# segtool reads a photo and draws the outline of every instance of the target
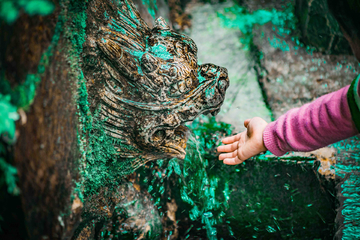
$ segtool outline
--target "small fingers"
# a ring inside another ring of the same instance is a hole
[[[239,140],[241,135],[241,133],[238,134],[230,137],[227,137],[222,140],[222,143],[227,144],[229,144]]]
[[[251,119],[246,119],[244,122],[244,127],[245,125],[246,129]]]
[[[234,142],[234,143],[226,145],[220,146],[217,148],[218,153],[219,152],[232,152],[236,150],[238,146],[238,142]]]
[[[234,151],[234,152],[222,154],[219,155],[219,160],[223,160],[227,158],[233,158],[237,156],[237,150]]]
[[[223,163],[229,165],[235,165],[239,164],[243,162],[243,160],[240,160],[237,156],[234,158],[228,158],[224,159]]]

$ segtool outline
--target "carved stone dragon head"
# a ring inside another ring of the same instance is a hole
[[[185,158],[185,150],[187,138],[184,123],[195,119],[198,115],[210,113],[217,114],[223,101],[226,90],[229,84],[228,75],[225,68],[209,64],[198,65],[197,56],[197,48],[193,40],[186,36],[172,31],[162,18],[157,18],[154,29],[149,29],[131,2],[127,1],[111,4],[102,4],[93,0],[88,9],[87,33],[87,39],[83,47],[83,72],[86,79],[89,92],[89,100],[92,110],[99,112],[99,117],[103,122],[105,132],[113,141],[114,145],[117,149],[119,157],[135,159],[131,164],[132,169],[150,160],[176,157],[181,159]]]

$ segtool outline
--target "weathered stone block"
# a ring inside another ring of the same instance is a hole
[[[351,50],[349,45],[347,41],[344,37],[336,20],[331,14],[327,4],[327,0],[297,0],[295,7],[295,13],[299,21],[298,25],[301,32],[301,38],[304,43],[308,45],[316,47],[319,51],[328,53],[329,54],[351,54]]]

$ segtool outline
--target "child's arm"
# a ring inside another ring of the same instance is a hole
[[[218,152],[228,152],[224,154],[220,154],[219,159],[224,161],[225,164],[238,164],[251,157],[267,149],[275,155],[280,156],[290,151],[311,151],[317,149],[358,134],[358,131],[353,120],[355,116],[359,117],[359,110],[355,98],[358,98],[358,85],[355,80],[350,88],[347,86],[335,92],[325,95],[310,103],[306,104],[300,108],[296,108],[289,111],[277,120],[269,124],[260,118],[255,118],[245,121],[245,126],[247,130],[235,136],[223,139],[223,143],[228,145],[218,147]]]

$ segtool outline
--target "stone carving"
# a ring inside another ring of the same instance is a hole
[[[210,64],[199,65],[197,61],[197,48],[193,40],[186,36],[172,31],[163,18],[158,18],[153,29],[149,28],[130,1],[104,1],[90,1],[87,8],[86,37],[82,53],[82,71],[84,75],[93,122],[90,135],[96,135],[96,131],[103,132],[116,152],[105,153],[106,159],[98,159],[96,155],[93,161],[113,161],[122,163],[108,169],[121,172],[120,177],[132,172],[138,167],[151,160],[174,158],[184,159],[187,139],[187,129],[184,125],[185,122],[194,120],[198,115],[210,113],[217,114],[223,101],[226,90],[229,84],[227,69]],[[140,193],[125,181],[114,189],[107,188],[104,184],[99,192],[86,198],[82,221],[75,233],[76,239],[87,239],[87,236],[96,236],[103,232],[112,233],[114,236],[130,230],[140,238],[147,236],[155,237],[161,234],[159,215],[146,193]],[[129,208],[129,203],[137,203],[136,208]],[[125,212],[128,218],[123,218],[119,210]],[[94,229],[101,229],[100,233]]]
[[[225,68],[209,64],[199,65],[197,61],[197,48],[193,40],[186,36],[172,31],[163,18],[158,18],[153,29],[149,28],[130,1],[125,0],[116,3],[104,1],[91,1],[88,6],[87,39],[83,47],[83,70],[89,93],[89,100],[92,112],[98,111],[106,133],[112,140],[122,161],[129,161],[128,168],[132,170],[150,160],[176,157],[181,159],[185,158],[185,149],[187,140],[185,122],[195,119],[198,115],[210,113],[217,114],[224,98],[225,92],[229,84],[227,72]]]

